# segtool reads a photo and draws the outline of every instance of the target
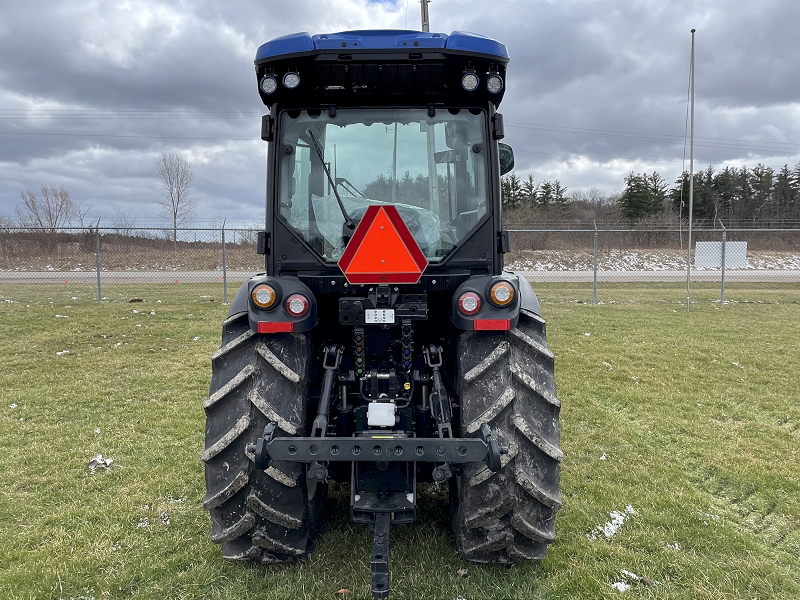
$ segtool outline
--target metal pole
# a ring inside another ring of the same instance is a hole
[[[226,305],[228,301],[227,284],[227,277],[226,254],[225,231],[225,227],[226,219],[224,219],[222,229],[221,235],[222,245],[222,257],[223,279],[223,301]]]
[[[428,4],[431,0],[421,0],[421,27],[423,32],[429,32],[430,30],[429,24],[430,25],[428,9]]]
[[[722,235],[721,258],[721,294],[720,301],[724,306],[725,300],[725,281],[726,259],[726,229],[720,218],[719,222],[723,230]]]
[[[691,99],[690,108],[690,166],[689,189],[689,211],[687,261],[687,278],[686,309],[688,314],[690,307],[690,288],[691,266],[692,227],[693,211],[693,166],[694,136],[695,72],[694,66],[695,46],[695,29],[691,29],[692,36],[690,78],[690,95]]]
[[[594,266],[593,289],[593,304],[597,304],[597,284],[598,262],[598,232],[596,224],[596,220],[594,223],[595,229],[593,236],[594,240]]]
[[[398,126],[395,122],[394,129],[393,154],[392,173],[392,204],[396,203],[397,187],[397,152],[398,130]]]
[[[100,264],[100,239],[99,228],[100,218],[98,218],[95,231],[95,240],[96,262],[97,293],[97,301],[102,302],[101,287]]]

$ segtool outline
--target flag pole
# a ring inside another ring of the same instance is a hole
[[[690,69],[690,158],[688,230],[687,267],[686,296],[686,309],[688,314],[690,307],[690,289],[691,267],[692,227],[693,211],[693,194],[694,190],[693,179],[694,137],[695,73],[694,65],[695,51],[695,29],[691,29],[692,39]]]

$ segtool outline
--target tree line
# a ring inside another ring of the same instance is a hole
[[[601,220],[605,222],[648,223],[667,223],[688,218],[689,198],[689,173],[685,172],[671,186],[658,171],[650,173],[629,173],[624,180],[625,187],[618,193],[606,194],[594,189],[566,194],[567,189],[557,180],[535,183],[532,174],[524,181],[512,173],[502,179],[502,201],[509,218],[516,221],[524,213],[530,218],[552,219],[557,214],[560,221]],[[726,167],[718,171],[711,166],[694,174],[693,223],[711,225],[721,219],[727,226],[740,226],[776,228],[800,225],[800,162],[793,169],[786,165],[778,170],[759,164],[754,167]]]
[[[21,227],[42,229],[53,234],[75,223],[82,229],[91,229],[95,225],[95,218],[89,219],[88,214],[92,207],[74,201],[63,185],[59,189],[42,184],[39,196],[30,190],[21,191],[21,204],[14,209],[16,218],[0,215],[0,227],[6,228]],[[177,154],[163,154],[156,160],[156,170],[159,180],[159,194],[156,200],[160,208],[160,214],[169,224],[172,230],[172,239],[177,244],[177,229],[190,221],[196,208],[196,199],[190,194],[193,183],[193,175],[190,164]],[[136,221],[130,210],[125,211],[114,208],[115,213],[111,218],[111,228],[125,229],[133,227]]]

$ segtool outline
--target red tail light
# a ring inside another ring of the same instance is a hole
[[[466,315],[472,315],[478,312],[481,307],[481,300],[477,293],[471,292],[466,292],[461,295],[458,300],[458,305],[459,311]]]
[[[307,298],[300,294],[293,294],[287,298],[285,305],[287,312],[294,317],[300,317],[306,314],[310,308],[310,304]]]

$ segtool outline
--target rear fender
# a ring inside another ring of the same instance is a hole
[[[453,295],[451,309],[451,321],[456,328],[463,330],[506,330],[513,329],[518,323],[521,303],[520,282],[518,277],[512,273],[505,273],[499,276],[485,276],[473,277],[462,284]],[[514,288],[513,300],[506,306],[502,307],[494,305],[489,299],[489,292],[492,286],[499,282],[507,282]],[[480,300],[480,306],[474,314],[468,315],[463,313],[459,308],[459,299],[465,294],[470,292],[477,295]]]
[[[317,307],[315,297],[308,287],[295,277],[271,277],[264,274],[252,276],[239,290],[230,306],[229,316],[247,312],[251,329],[256,332],[265,333],[290,332],[299,333],[311,330],[317,323]],[[252,291],[256,286],[265,283],[271,285],[276,291],[278,295],[275,305],[268,310],[260,309],[251,300]],[[299,294],[305,297],[309,304],[307,312],[301,317],[293,317],[286,308],[286,299],[295,294]]]
[[[541,311],[537,296],[528,280],[521,275],[515,274],[511,271],[504,271],[504,274],[512,274],[518,277],[520,292],[520,304],[522,308],[539,316],[541,316]]]

